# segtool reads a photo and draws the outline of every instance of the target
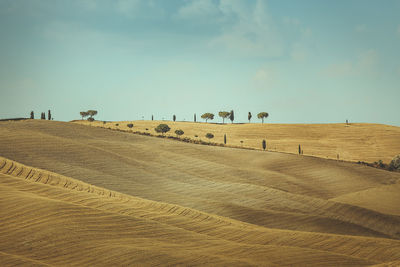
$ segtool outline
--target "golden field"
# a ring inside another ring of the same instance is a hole
[[[66,265],[71,266],[193,265],[228,266],[395,266],[400,264],[400,173],[386,171],[352,163],[281,153],[213,146],[205,146],[133,134],[73,123],[35,120],[0,123],[0,266],[30,266]],[[305,154],[318,148],[313,138],[327,134],[321,140],[321,151],[332,152],[345,138],[337,133],[341,131],[353,137],[343,147],[343,159],[371,161],[378,157],[386,162],[398,152],[399,127],[366,124],[301,126],[291,125],[223,125],[167,122],[173,130],[179,127],[189,134],[203,136],[207,132],[214,132],[219,143],[225,131],[234,146],[234,140],[243,140],[243,146],[260,146],[259,136],[267,134],[267,145],[277,141],[277,150],[292,153],[296,152],[300,138],[292,140],[293,135],[301,135],[305,141],[301,143]],[[160,122],[135,121],[132,130],[151,129]],[[372,143],[363,146],[355,136],[365,132],[359,139],[366,138]],[[119,122],[122,131],[128,122]],[[114,123],[106,123],[104,127],[116,127]],[[375,150],[368,150],[379,140]],[[254,137],[250,133],[250,127],[254,128]],[[287,130],[286,137],[282,137],[283,130]]]
[[[84,121],[73,121],[77,123],[86,125],[131,131],[147,132],[156,136],[154,128],[161,123],[167,123],[172,130],[165,135],[175,136],[175,130],[182,129],[185,133],[182,138],[186,137],[197,140],[209,141],[205,136],[208,132],[213,133],[215,137],[210,141],[218,143],[224,143],[224,134],[227,134],[227,146],[246,147],[262,150],[262,139],[266,140],[268,150],[289,153],[298,154],[298,146],[300,145],[305,155],[333,159],[337,159],[338,154],[340,160],[357,162],[362,161],[370,163],[381,160],[386,163],[390,162],[393,157],[400,153],[400,127],[378,124],[357,123],[345,124],[273,124],[265,123],[225,124],[161,121],[124,121],[108,122],[96,121],[92,122]],[[126,126],[130,123],[134,124],[132,130]]]

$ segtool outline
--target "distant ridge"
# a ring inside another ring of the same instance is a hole
[[[30,118],[9,118],[7,119],[0,119],[0,121],[18,121],[23,120],[27,120]]]

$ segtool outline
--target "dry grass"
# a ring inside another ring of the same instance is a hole
[[[286,154],[197,145],[73,124],[49,121],[27,121],[23,122],[0,122],[0,170],[0,265],[178,265],[286,265],[357,266],[390,263],[394,266],[400,261],[400,213],[399,192],[400,174],[349,163]]]
[[[75,121],[75,123],[116,129],[155,133],[154,128],[161,123],[166,123],[172,128],[168,135],[176,136],[174,133],[176,129],[182,129],[185,133],[182,137],[188,137],[196,140],[200,139],[208,141],[204,134],[210,132],[215,135],[214,141],[218,143],[223,143],[224,134],[227,134],[227,145],[249,147],[258,149],[262,148],[262,140],[266,139],[268,150],[275,151],[298,154],[298,146],[301,145],[305,155],[315,156],[323,158],[336,159],[338,154],[340,160],[373,162],[380,160],[388,164],[395,155],[400,154],[400,127],[377,124],[363,124],[359,123],[347,125],[345,124],[266,124],[221,124],[161,121],[131,121],[109,122],[105,124],[99,120],[91,123],[86,121]],[[127,123],[133,123],[134,127],[130,130],[127,126]],[[119,126],[115,125],[117,122]],[[195,135],[199,136],[197,139]]]

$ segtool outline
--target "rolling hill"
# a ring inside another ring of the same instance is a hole
[[[226,133],[228,146],[245,147],[262,150],[261,142],[264,138],[267,142],[267,150],[297,154],[299,144],[305,155],[331,159],[335,159],[339,156],[340,160],[357,162],[362,161],[370,163],[381,160],[386,163],[390,162],[393,157],[400,153],[400,127],[378,124],[357,123],[345,124],[261,124],[257,123],[245,124],[228,124],[157,121],[126,121],[108,122],[96,121],[92,122],[84,121],[73,121],[77,123],[87,125],[130,131],[148,132],[154,135],[158,134],[153,130],[159,123],[167,123],[172,129],[167,135],[175,136],[175,129],[181,129],[186,133],[182,136],[197,140],[209,141],[205,136],[208,132],[213,133],[215,137],[212,141],[223,144]],[[126,126],[130,123],[134,124],[132,130]]]
[[[0,122],[0,157],[0,262],[4,265],[153,265],[277,265],[365,266],[385,263],[395,265],[400,263],[400,207],[399,197],[400,173],[390,172],[351,163],[282,153],[235,149],[227,147],[203,146],[70,123],[50,121],[30,120],[26,121]]]

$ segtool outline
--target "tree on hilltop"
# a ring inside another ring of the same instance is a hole
[[[262,119],[262,123],[264,123],[264,118],[266,118],[270,115],[266,112],[261,112],[259,113],[258,113],[257,117],[260,119]]]
[[[93,119],[93,116],[97,115],[98,112],[95,110],[88,110],[87,112],[91,119],[92,117]]]
[[[231,121],[232,124],[234,120],[234,112],[232,109],[229,115],[229,118]]]
[[[89,110],[87,111],[81,111],[80,114],[82,116],[82,120],[86,117],[91,116],[86,120],[90,121],[94,121],[94,120],[93,116],[97,115],[98,112],[95,110]]]
[[[213,120],[214,118],[214,114],[210,113],[203,113],[205,114],[201,115],[201,118],[205,119],[207,123],[208,119]]]
[[[250,123],[252,116],[251,112],[248,112],[248,119],[249,123]]]
[[[34,119],[34,111],[31,111],[30,115],[30,119]]]
[[[85,117],[89,116],[89,114],[87,112],[83,111],[81,111],[80,114],[82,118],[83,121]]]
[[[219,117],[221,117],[223,119],[223,123],[224,123],[224,119],[228,117],[230,114],[229,112],[225,111],[221,111],[218,113]]]

